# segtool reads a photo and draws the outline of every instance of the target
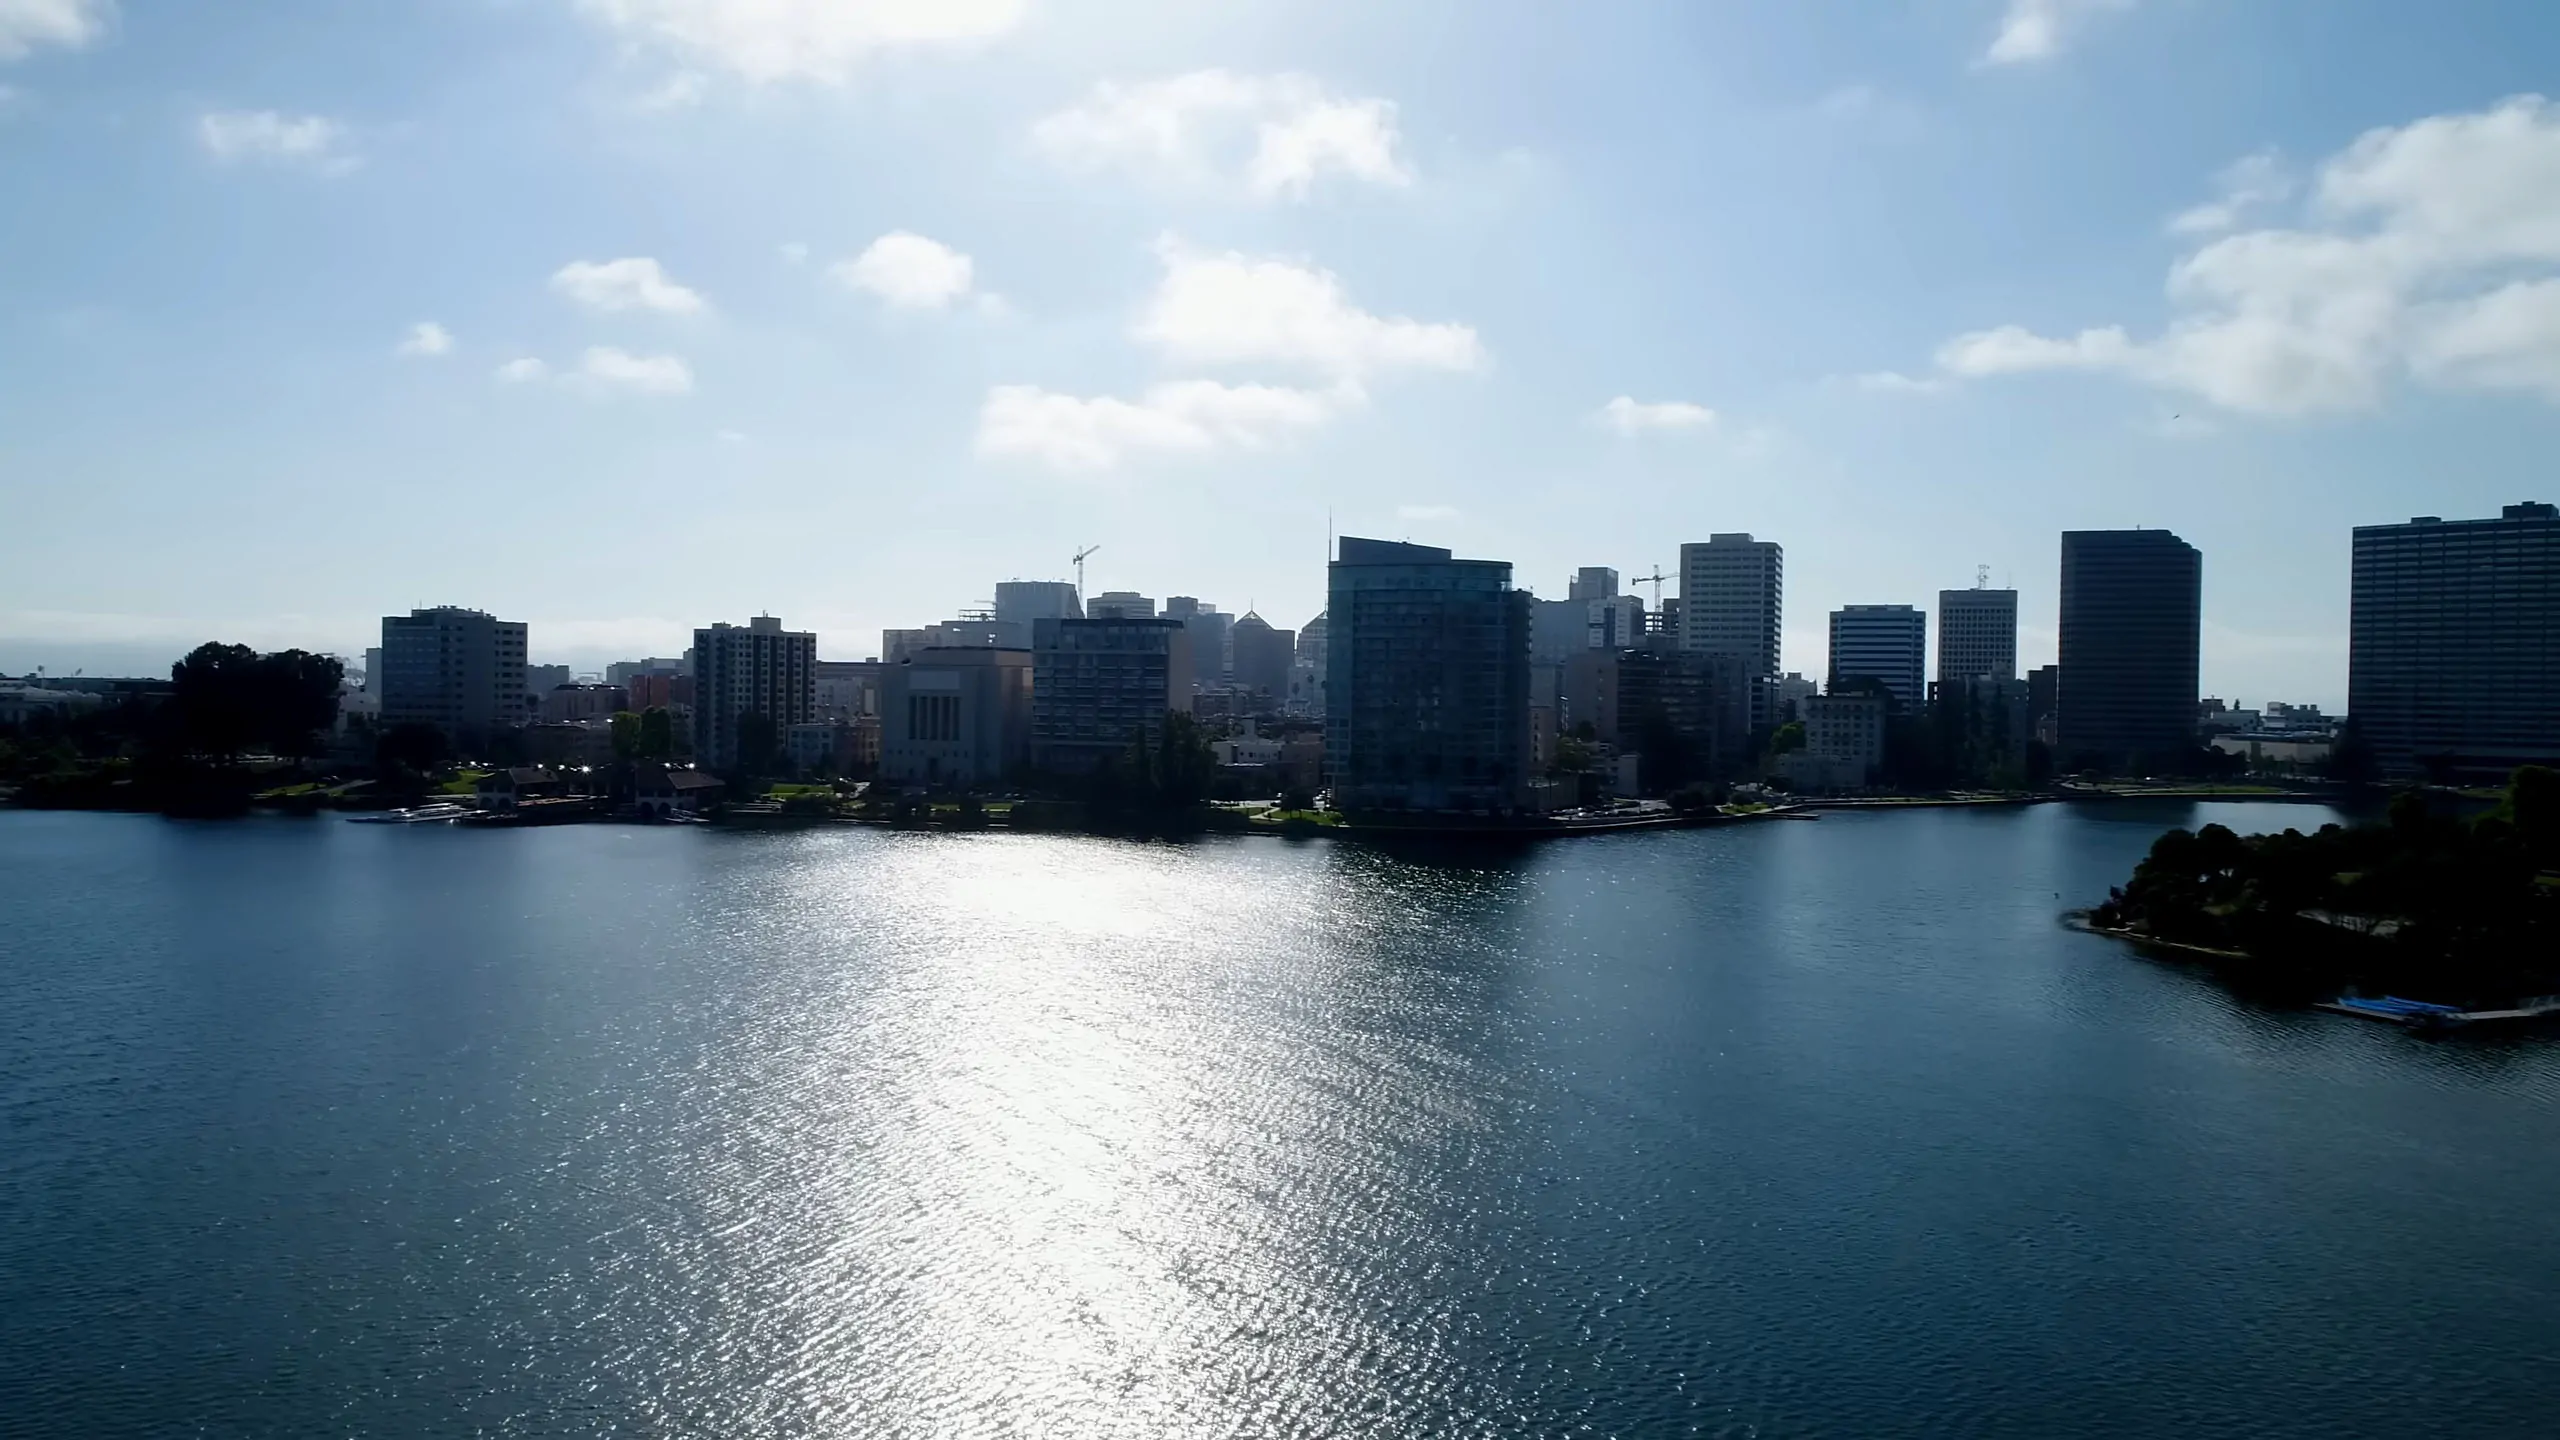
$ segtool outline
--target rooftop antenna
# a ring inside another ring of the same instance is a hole
[[[1988,588],[1988,581],[1989,569],[1987,564],[1978,564],[1975,589],[1979,590]]]
[[[1076,587],[1079,604],[1083,600],[1085,593],[1085,563],[1087,558],[1101,547],[1097,544],[1076,550],[1072,561],[1076,574]]]

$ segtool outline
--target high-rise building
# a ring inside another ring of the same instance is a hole
[[[927,628],[892,628],[883,630],[880,660],[883,664],[895,664],[913,652],[924,648],[928,640]]]
[[[1327,618],[1322,611],[1297,631],[1296,652],[1291,674],[1288,707],[1290,713],[1321,718],[1324,713],[1324,684],[1327,659]]]
[[[1783,549],[1778,543],[1757,541],[1748,533],[1712,534],[1708,542],[1685,544],[1680,549],[1679,648],[1743,656],[1746,672],[1757,679],[1780,674],[1783,600]],[[1769,686],[1756,684],[1751,721],[1755,726],[1769,723],[1771,706]]]
[[[1031,644],[1031,626],[1040,619],[1079,618],[1084,614],[1074,583],[1062,581],[1011,580],[1000,582],[995,586],[993,614],[995,620],[1006,627],[1018,627],[1022,645]]]
[[[455,749],[468,753],[484,750],[499,732],[522,723],[526,716],[527,624],[498,620],[484,612],[454,607],[437,607],[382,619],[381,678],[382,725],[426,724],[435,727]]]
[[[882,774],[895,781],[933,785],[973,786],[994,783],[1015,774],[1028,759],[1032,711],[1032,651],[1007,647],[926,648],[883,670]]]
[[[1156,744],[1168,714],[1189,709],[1192,692],[1188,629],[1181,621],[1167,618],[1044,619],[1034,623],[1029,758],[1034,769],[1060,774],[1086,773],[1128,751],[1134,743]]]
[[[1191,632],[1191,645],[1196,684],[1203,687],[1225,683],[1232,674],[1231,630],[1235,617],[1216,610],[1213,604],[1191,596],[1170,596],[1165,600],[1162,615],[1181,620]]]
[[[1285,701],[1288,695],[1290,670],[1294,659],[1295,635],[1290,631],[1274,629],[1256,613],[1250,611],[1235,622],[1230,633],[1233,684],[1265,693],[1275,701]]]
[[[2138,770],[2182,762],[2194,743],[2199,677],[2201,558],[2197,549],[2166,530],[2067,531],[2062,534],[2057,723],[2059,760],[2065,767]]]
[[[2543,502],[2506,505],[2497,519],[2458,521],[2419,516],[2406,524],[2357,527],[2353,534],[2348,718],[2388,776],[2496,780],[2523,763],[2560,763],[2560,508]]]
[[[1096,595],[1087,603],[1085,611],[1087,618],[1106,619],[1134,619],[1153,618],[1157,612],[1156,602],[1151,598],[1134,592],[1122,591],[1107,591]]]
[[[2017,679],[2017,592],[2013,589],[1978,588],[1939,592],[1937,680],[1942,687],[1984,676],[1997,680]]]
[[[1611,567],[1587,566],[1579,569],[1568,585],[1568,600],[1596,601],[1616,598],[1619,593],[1619,574]]]
[[[1593,598],[1585,603],[1586,615],[1585,648],[1604,649],[1629,649],[1642,644],[1647,634],[1646,616],[1642,598],[1630,595]]]
[[[1576,655],[1562,667],[1560,717],[1567,727],[1590,723],[1597,741],[1646,755],[1644,784],[1655,791],[1726,774],[1742,763],[1753,684],[1739,655],[1660,648],[1594,649]]]
[[[1589,647],[1590,607],[1588,602],[1575,600],[1545,600],[1530,596],[1526,600],[1529,609],[1532,662],[1541,665],[1561,665],[1575,654]]]
[[[1526,802],[1531,763],[1528,595],[1512,588],[1508,562],[1456,559],[1444,548],[1345,537],[1329,570],[1326,756],[1338,806],[1345,811],[1511,812]]]
[[[2046,665],[2029,670],[2026,680],[2028,691],[2028,725],[2031,737],[2051,747],[2058,742],[2059,665]]]
[[[1847,694],[1852,682],[1868,678],[1882,683],[1892,698],[1894,708],[1903,713],[1916,713],[1926,698],[1925,675],[1926,616],[1910,605],[1850,605],[1831,612],[1829,619],[1829,667],[1826,691],[1833,694]]]
[[[785,631],[778,617],[756,616],[744,627],[721,623],[693,631],[695,679],[695,753],[701,763],[719,770],[738,765],[741,718],[754,714],[769,723],[771,740],[778,746],[791,726],[816,720],[816,638],[814,633]]]

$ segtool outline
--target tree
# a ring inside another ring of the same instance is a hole
[[[778,762],[779,728],[773,719],[759,711],[750,710],[740,713],[737,722],[737,744],[736,769],[741,776],[758,777],[772,774]]]
[[[1587,771],[1592,763],[1591,741],[1577,734],[1569,734],[1558,737],[1551,773],[1563,774]]]
[[[180,751],[229,764],[258,744],[273,753],[298,760],[316,752],[315,736],[334,725],[344,666],[333,658],[293,649],[262,656],[245,645],[206,643],[172,667],[172,712]]]
[[[663,707],[653,706],[642,714],[639,721],[638,754],[642,760],[664,761],[674,757],[675,745],[670,713]]]
[[[300,761],[320,751],[319,736],[335,725],[344,681],[344,664],[335,658],[294,648],[262,656],[256,672],[256,707],[258,735],[275,754]]]
[[[628,763],[640,757],[641,748],[641,719],[630,711],[618,711],[610,717],[610,739],[613,758],[620,763]]]
[[[1801,720],[1789,720],[1771,734],[1768,745],[1768,753],[1774,757],[1803,749],[1807,742],[1805,726]]]
[[[392,725],[382,732],[376,744],[376,765],[387,773],[399,773],[422,778],[443,767],[450,758],[450,751],[442,732],[432,725],[415,722]]]

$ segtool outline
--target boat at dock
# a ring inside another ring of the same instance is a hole
[[[2345,997],[2318,1005],[2318,1009],[2434,1033],[2484,1024],[2525,1022],[2560,1017],[2560,996],[2538,997],[2511,1008],[2475,1010],[2395,996]]]
[[[448,823],[478,813],[470,807],[451,802],[437,802],[420,806],[383,812],[350,816],[351,823],[388,824],[413,824]]]

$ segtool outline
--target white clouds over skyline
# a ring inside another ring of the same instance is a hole
[[[0,62],[19,59],[46,45],[77,50],[102,36],[116,13],[112,0],[0,0]]]
[[[1377,372],[1407,369],[1466,371],[1483,368],[1490,359],[1474,328],[1464,324],[1378,316],[1355,305],[1335,273],[1295,259],[1198,250],[1169,235],[1156,245],[1165,272],[1133,331],[1136,339],[1172,362],[1189,365],[1277,364],[1354,384]]]
[[[1113,469],[1126,459],[1140,454],[1205,452],[1222,447],[1263,448],[1325,424],[1348,399],[1307,390],[1254,384],[1230,385],[1208,380],[1181,380],[1150,386],[1135,402],[1110,396],[1082,397],[1052,392],[1033,385],[1001,385],[991,388],[980,412],[975,448],[984,457],[1030,458],[1061,472],[1090,473]]]
[[[935,240],[907,231],[895,231],[877,238],[858,255],[830,266],[830,274],[845,286],[874,295],[894,309],[941,309],[972,292],[974,268],[971,258]]]
[[[1367,402],[1367,380],[1397,370],[1473,371],[1488,363],[1483,345],[1469,325],[1376,316],[1353,303],[1338,276],[1303,261],[1197,250],[1168,235],[1156,244],[1164,274],[1132,328],[1132,338],[1167,364],[1185,369],[1271,367],[1296,372],[1317,384],[1232,383],[1191,377],[1154,384],[1136,400],[1063,394],[1032,385],[1002,385],[992,388],[980,412],[976,449],[984,457],[1028,457],[1070,473],[1107,470],[1136,455],[1194,453],[1225,447],[1264,448],[1308,432]]]
[[[605,313],[645,310],[671,314],[694,314],[709,308],[701,294],[672,280],[657,260],[647,257],[628,257],[605,262],[576,261],[564,266],[550,278],[552,289],[590,310]]]
[[[1162,80],[1128,84],[1099,82],[1083,102],[1039,120],[1032,128],[1034,146],[1071,172],[1117,170],[1183,183],[1232,186],[1254,201],[1304,200],[1329,172],[1379,186],[1410,185],[1413,175],[1401,155],[1395,104],[1382,98],[1337,96],[1313,77],[1292,73],[1258,76],[1208,68]]]
[[[203,148],[220,164],[259,162],[310,169],[324,175],[341,175],[358,167],[363,161],[348,148],[349,136],[341,123],[318,115],[288,116],[272,110],[207,112],[198,118],[197,133]]]
[[[842,85],[865,60],[878,52],[992,40],[1017,28],[1027,10],[1027,0],[577,0],[579,10],[631,41],[655,45],[687,61],[717,65],[752,83],[803,81]]]
[[[2440,116],[2368,132],[2319,168],[2299,226],[2223,234],[2174,263],[2166,285],[2174,317],[2157,338],[2136,342],[2122,326],[2095,327],[2058,339],[2011,324],[1955,336],[1936,353],[1941,372],[1964,378],[2058,369],[2112,372],[2242,413],[2289,415],[2370,408],[2397,374],[2447,388],[2522,390],[2560,401],[2560,201],[2560,109],[2529,95],[2481,112]]]

